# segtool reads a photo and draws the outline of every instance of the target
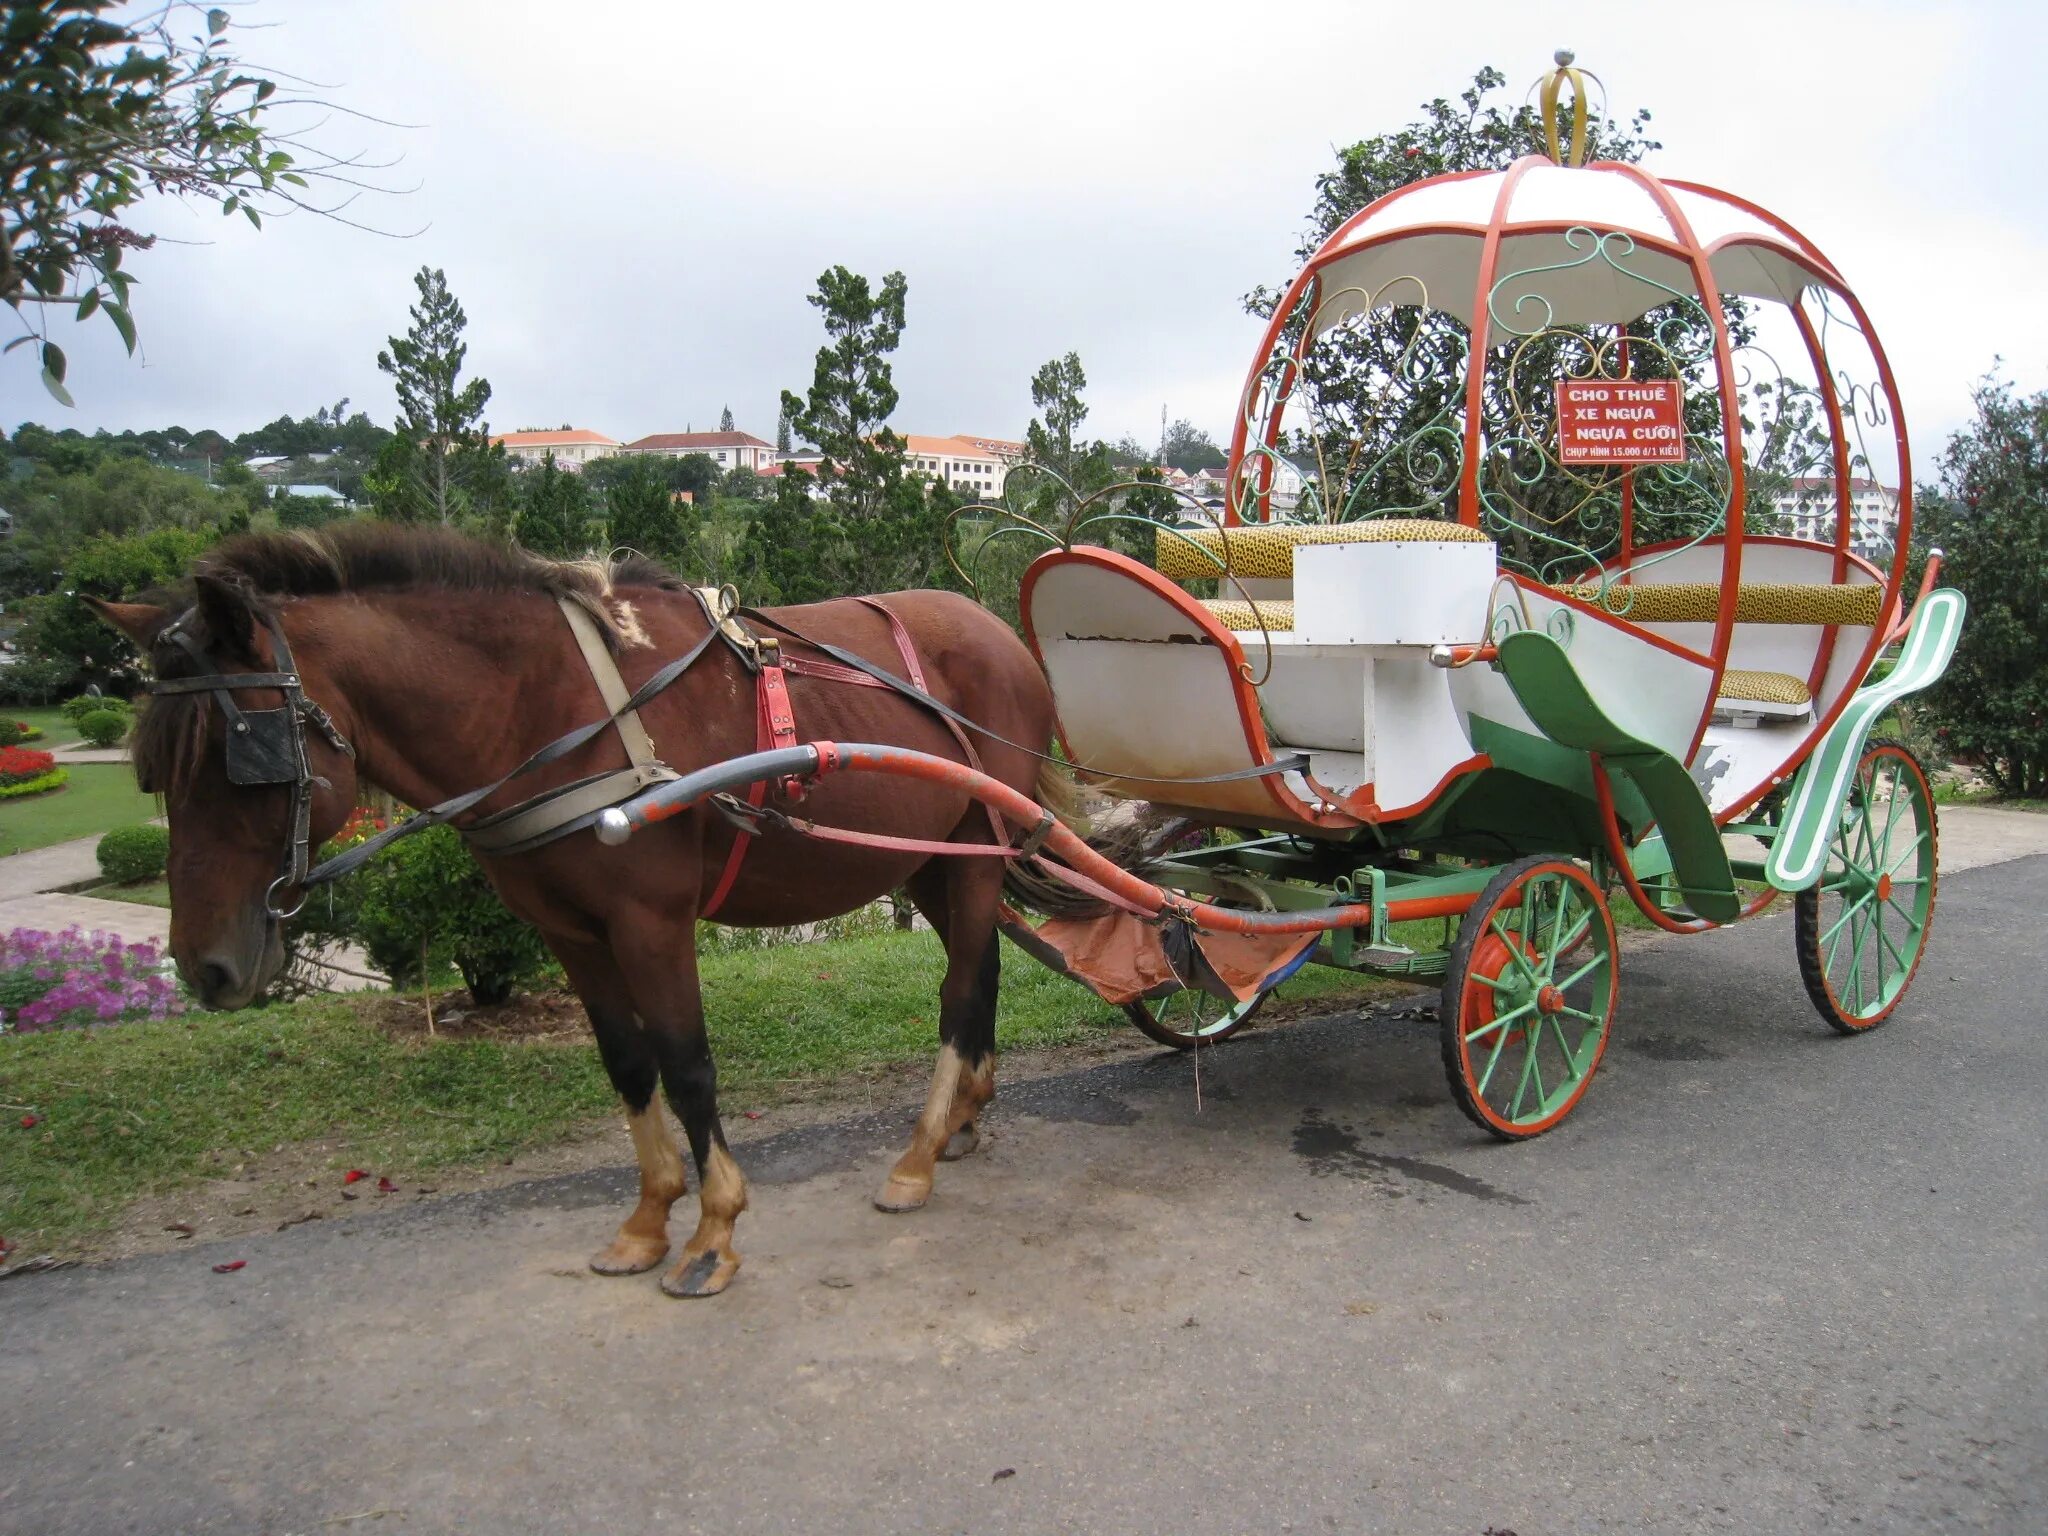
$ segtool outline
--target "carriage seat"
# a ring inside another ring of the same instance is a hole
[[[1300,546],[1371,543],[1489,543],[1487,537],[1476,528],[1435,519],[1389,518],[1332,524],[1257,524],[1159,529],[1155,536],[1155,565],[1160,574],[1174,580],[1212,579],[1226,574],[1241,579],[1290,581],[1294,576],[1294,550]]]
[[[1736,622],[1750,624],[1875,626],[1879,622],[1885,590],[1882,584],[1744,583],[1738,589]],[[1596,583],[1562,586],[1564,594],[1602,608],[1605,612],[1639,623],[1714,623],[1718,617],[1722,587],[1713,583],[1615,583],[1602,592]]]

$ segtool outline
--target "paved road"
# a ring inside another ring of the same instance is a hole
[[[1389,1014],[1270,1030],[1204,1056],[1200,1114],[1187,1058],[1141,1057],[1006,1093],[984,1155],[946,1170],[926,1213],[887,1219],[865,1205],[904,1126],[898,1115],[758,1140],[741,1150],[756,1183],[740,1283],[716,1303],[668,1302],[648,1278],[597,1280],[581,1264],[623,1208],[624,1173],[581,1176],[0,1286],[0,1529],[27,1531],[890,1531],[1377,1532],[2040,1531],[2048,1528],[2047,1037],[2037,999],[2048,858],[2033,857],[1951,877],[1918,989],[1890,1025],[1855,1041],[1827,1033],[1800,993],[1784,914],[1725,933],[1647,945],[1629,956],[1617,1042],[1587,1103],[1557,1134],[1515,1149],[1482,1142],[1446,1102],[1431,1026]]]

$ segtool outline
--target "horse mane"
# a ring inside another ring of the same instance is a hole
[[[595,619],[615,649],[620,641],[617,624],[603,599],[619,588],[683,589],[687,584],[658,562],[633,552],[614,560],[553,561],[446,528],[409,526],[358,518],[316,530],[250,533],[233,536],[202,556],[194,573],[221,578],[250,595],[254,608],[265,598],[429,589],[472,593],[533,593],[577,602]]]
[[[616,559],[550,560],[446,528],[418,527],[359,518],[313,530],[236,534],[205,553],[195,564],[192,575],[216,578],[257,618],[271,611],[274,599],[356,593],[421,591],[536,594],[577,604],[595,621],[608,647],[616,653],[624,643],[619,620],[606,599],[625,589],[683,591],[688,584],[657,561],[633,552]],[[142,786],[162,792],[196,764],[205,739],[201,726],[211,702],[204,693],[151,697],[136,724],[129,753]],[[191,673],[190,658],[171,644],[152,646],[152,669],[159,678]]]

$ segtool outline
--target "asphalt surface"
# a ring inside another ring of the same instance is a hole
[[[1902,1011],[1867,1038],[1829,1033],[1800,991],[1787,915],[1629,953],[1615,1044],[1587,1101],[1558,1132],[1517,1148],[1484,1141],[1447,1101],[1432,1024],[1392,1012],[1271,1029],[1203,1056],[1200,1112],[1187,1057],[1145,1057],[1011,1089],[979,1156],[944,1169],[930,1209],[892,1219],[867,1207],[911,1111],[753,1142],[741,1157],[755,1183],[739,1282],[715,1302],[668,1301],[650,1276],[602,1281],[582,1264],[624,1211],[624,1171],[547,1182],[0,1286],[0,1530],[29,1532],[842,1531],[1554,1533],[2048,1531],[2048,1046],[2039,993],[2048,858],[2036,856],[1947,878],[1926,963]]]

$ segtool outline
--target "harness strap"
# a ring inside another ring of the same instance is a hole
[[[599,627],[586,608],[566,596],[557,601],[629,759],[630,767],[584,778],[531,798],[460,830],[477,852],[502,856],[541,845],[654,784],[670,781],[679,776],[661,761]]]
[[[768,659],[769,654],[779,658],[779,645],[771,641],[757,649],[757,751],[796,745],[795,720],[781,665]],[[734,840],[711,894],[699,909],[699,917],[708,920],[721,908],[738,879],[754,833],[752,828],[737,829]],[[768,780],[758,780],[748,786],[744,805],[749,812],[762,813],[769,788]]]
[[[568,755],[611,725],[611,714],[570,731],[538,749],[521,764],[488,785],[456,796],[400,822],[310,871],[301,883],[308,886],[329,882],[353,871],[399,838],[443,824],[475,806],[511,781]],[[720,636],[713,627],[684,654],[649,677],[625,703],[634,710],[642,707],[682,676]],[[580,824],[559,828],[558,836],[582,829]],[[579,819],[584,826],[596,820],[596,810]]]

